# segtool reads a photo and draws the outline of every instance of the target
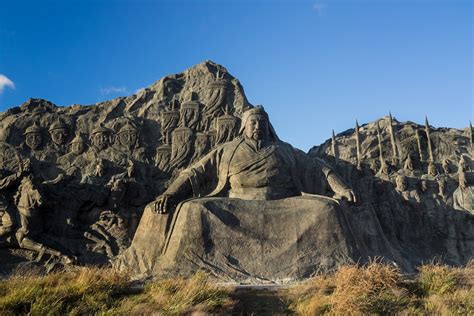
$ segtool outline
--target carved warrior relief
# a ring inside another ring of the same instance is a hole
[[[166,110],[161,112],[160,121],[161,127],[160,132],[161,130],[161,140],[163,144],[170,145],[171,143],[171,134],[173,130],[177,127],[180,117],[180,112],[174,108],[177,101],[174,101],[171,107],[166,109]]]
[[[218,71],[216,75],[216,79],[210,84],[208,92],[208,101],[204,108],[203,112],[204,122],[204,129],[207,130],[211,129],[215,118],[221,115],[227,103],[228,81],[224,78],[224,74],[222,74]]]
[[[41,148],[43,144],[43,140],[41,127],[36,124],[36,121],[34,124],[26,129],[23,135],[25,136],[25,143],[32,151],[36,151],[40,149]]]
[[[462,137],[452,131],[440,130],[433,130],[426,118],[424,126],[408,123],[401,125],[397,122],[393,122],[391,116],[367,125],[360,129],[357,122],[355,132],[349,137],[340,137],[336,139],[335,134],[322,148],[315,151],[326,155],[342,157],[351,164],[362,163],[366,167],[356,169],[360,171],[366,170],[370,167],[376,177],[386,180],[391,179],[395,184],[395,189],[404,200],[419,203],[418,208],[427,208],[432,210],[438,208],[452,208],[454,203],[455,208],[469,211],[474,213],[474,209],[460,207],[461,202],[467,205],[463,197],[469,200],[474,199],[474,195],[467,189],[466,172],[462,172],[472,164],[469,160],[469,155],[464,153],[469,152],[470,141],[459,142]],[[418,184],[410,186],[417,189],[407,189],[407,179]],[[361,155],[359,152],[375,152],[375,147],[377,155]],[[460,160],[456,168],[451,160]],[[344,165],[335,161],[335,165],[339,167]],[[391,161],[387,159],[390,154],[392,157]],[[360,139],[366,140],[363,144]],[[336,152],[343,151],[342,155]],[[373,150],[368,151],[367,147]]]
[[[167,144],[164,144],[157,148],[156,151],[155,161],[155,165],[159,170],[164,171],[169,171],[171,156],[171,146]]]
[[[195,139],[194,149],[194,153],[191,159],[193,163],[206,154],[209,149],[209,139],[207,134],[203,133],[197,133]]]
[[[186,166],[189,162],[189,158],[190,159],[193,152],[193,143],[194,133],[192,129],[185,127],[180,127],[175,129],[172,133],[172,148],[170,162],[170,167],[179,169]]]
[[[238,133],[240,119],[230,114],[228,109],[222,117],[221,116],[216,119],[216,131],[217,133],[215,143],[220,144],[230,141],[236,137]]]
[[[191,129],[196,130],[200,121],[200,109],[201,105],[197,99],[196,94],[192,92],[190,100],[182,103],[180,110],[179,127],[186,127]]]

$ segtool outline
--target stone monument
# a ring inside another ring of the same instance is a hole
[[[0,114],[0,275],[8,275],[20,266],[33,266],[48,271],[59,266],[78,264],[109,265],[130,269],[138,276],[190,275],[201,268],[223,280],[284,282],[331,270],[349,262],[365,262],[376,255],[410,273],[420,264],[435,259],[454,265],[466,264],[474,255],[473,131],[470,125],[466,129],[436,128],[427,123],[399,122],[392,115],[361,125],[356,121],[355,128],[333,135],[324,143],[305,153],[280,140],[271,125],[267,111],[248,102],[240,83],[222,66],[206,61],[179,74],[167,76],[133,95],[86,106],[76,105],[59,107],[46,100],[31,99]]]

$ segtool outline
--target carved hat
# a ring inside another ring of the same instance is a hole
[[[120,134],[121,133],[125,132],[132,131],[136,132],[137,130],[137,128],[128,121],[127,121],[125,125],[124,123],[124,126],[120,129],[118,133]]]
[[[26,129],[23,135],[26,135],[32,133],[41,133],[41,127],[36,124],[36,121],[34,124]]]
[[[218,126],[220,123],[236,123],[238,120],[239,119],[231,114],[230,113],[229,109],[226,109],[224,115],[217,118],[217,122]],[[268,120],[268,117],[267,118]]]
[[[267,119],[270,137],[276,139],[274,140],[279,140],[279,139],[269,119],[269,117],[267,113],[262,105],[258,105],[246,111],[242,114],[242,123],[240,128],[239,133],[242,134],[245,128],[247,121],[251,115],[257,115],[255,114],[263,115]]]
[[[110,134],[111,132],[111,130],[107,128],[102,125],[99,125],[99,126],[93,129],[91,133],[91,135],[93,135],[99,133],[105,133]]]
[[[67,130],[68,129],[67,125],[60,121],[56,121],[58,122],[54,122],[50,127],[49,130],[50,132],[54,130],[61,129]]]

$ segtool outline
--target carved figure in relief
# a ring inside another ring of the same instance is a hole
[[[160,127],[161,136],[161,140],[163,144],[170,145],[171,143],[171,134],[173,130],[177,127],[179,122],[180,114],[174,107],[178,101],[175,100],[172,107],[162,112],[161,111],[160,120],[161,129]]]
[[[200,121],[200,105],[199,101],[195,100],[193,96],[192,96],[190,101],[182,103],[180,111],[179,127],[186,127],[191,129],[196,130]]]
[[[10,191],[17,185],[24,173],[30,172],[30,161],[27,159],[22,162],[16,150],[10,145],[0,141],[0,246],[7,245],[11,245],[13,240],[12,236],[14,232],[15,224],[14,206],[11,197]]]
[[[396,176],[395,180],[396,184],[396,189],[397,193],[401,195],[404,200],[409,201],[416,202],[420,202],[420,197],[417,191],[415,190],[409,190],[408,181],[407,177],[401,174]]]
[[[193,149],[194,141],[193,139],[194,135],[193,131],[189,128],[185,127],[179,127],[173,131],[172,136],[172,150],[171,154],[170,163],[171,167],[179,169],[187,165],[193,153]]]
[[[410,154],[408,154],[406,159],[404,163],[404,169],[410,172],[412,172],[414,169],[413,162]]]
[[[162,145],[156,149],[155,162],[155,166],[162,171],[168,171],[170,166],[171,150],[171,146],[167,145]]]
[[[461,155],[461,156],[458,163],[458,171],[469,171],[468,164],[467,165],[466,159],[464,155]]]
[[[39,150],[43,143],[42,132],[41,128],[35,123],[34,124],[26,129],[24,133],[25,139],[25,143],[32,151],[36,151]]]
[[[71,176],[75,176],[79,179],[81,179],[81,175],[87,166],[87,162],[82,156],[86,149],[86,143],[84,139],[81,134],[77,134],[73,139],[70,144],[70,152],[58,158],[57,161],[58,165],[65,171],[67,175]]]
[[[122,127],[117,134],[118,143],[119,143],[121,151],[123,154],[124,158],[127,157],[127,160],[133,159],[139,162],[143,162],[147,161],[146,152],[145,148],[141,146],[141,141],[140,137],[139,128],[133,123],[127,121]]]
[[[129,151],[133,151],[133,150],[138,148],[139,146],[139,134],[136,127],[131,124],[131,123],[127,121],[125,125],[121,128],[117,135],[119,143],[122,147],[123,148]]]
[[[65,150],[65,146],[67,142],[69,133],[68,128],[63,122],[59,121],[52,123],[49,129],[49,132],[51,139],[53,143],[53,149],[57,151],[58,151],[59,154],[64,154]]]
[[[438,172],[435,164],[431,161],[430,161],[428,165],[428,174],[429,176],[436,177],[438,174]]]
[[[216,75],[215,81],[211,83],[209,87],[207,100],[209,100],[205,106],[203,110],[203,114],[205,122],[204,125],[205,131],[210,129],[215,118],[222,114],[222,110],[226,104],[227,98],[228,83],[223,74],[221,74],[219,70]]]
[[[43,195],[39,188],[34,183],[31,175],[23,178],[15,198],[20,220],[20,226],[16,233],[17,242],[21,248],[38,252],[38,256],[37,260],[41,260],[42,256],[46,254],[56,257],[62,260],[66,265],[74,262],[74,258],[64,254],[57,250],[45,245],[37,240],[41,238],[43,233],[43,216],[41,208],[44,202],[43,199]]]
[[[123,250],[129,245],[129,238],[127,234],[127,229],[123,219],[112,211],[108,210],[100,213],[99,219],[96,223],[92,224],[88,230],[84,233],[84,237],[96,243],[92,247],[91,251],[104,252],[110,258],[116,255]]]
[[[459,187],[454,191],[453,196],[453,205],[455,209],[467,211],[474,215],[474,173],[470,172],[469,173],[462,171],[458,173],[459,179]]]
[[[94,129],[91,133],[91,143],[96,150],[99,151],[104,150],[110,146],[111,141],[112,131],[109,129],[101,125]]]
[[[217,118],[216,121],[217,129],[216,144],[220,144],[231,141],[237,136],[239,127],[238,122],[239,124],[239,119],[233,115],[229,114],[228,109],[224,115]]]
[[[88,173],[92,174],[99,178],[98,174],[102,174],[101,177],[113,171],[113,167],[117,166],[117,168],[126,168],[127,159],[126,155],[112,147],[111,144],[113,138],[113,134],[112,130],[102,125],[98,125],[91,133],[90,137],[92,146],[89,148],[88,152],[84,155],[87,161],[91,164],[88,168]],[[102,173],[98,171],[102,169]]]
[[[443,160],[442,167],[445,175],[449,175],[451,171],[451,163],[450,159],[447,158]]]
[[[193,157],[191,159],[192,163],[196,161],[206,154],[209,148],[209,142],[207,134],[203,133],[197,133],[195,138],[194,151]]]

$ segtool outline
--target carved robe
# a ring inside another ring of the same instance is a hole
[[[182,182],[190,180],[194,197],[209,196],[227,196],[237,198],[248,199],[271,200],[303,195],[301,193],[319,194],[323,193],[326,187],[326,178],[333,171],[320,160],[311,160],[307,155],[288,144],[280,141],[274,141],[264,148],[258,149],[255,144],[242,138],[238,138],[213,150],[194,165],[183,172],[166,192],[173,193],[174,187],[180,186]]]

